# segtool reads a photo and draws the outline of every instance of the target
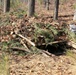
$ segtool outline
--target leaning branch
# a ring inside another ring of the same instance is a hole
[[[22,38],[32,45],[33,46],[35,46],[35,44],[25,37],[20,34],[15,34],[18,36]]]

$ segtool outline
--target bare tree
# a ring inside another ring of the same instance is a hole
[[[35,12],[35,0],[28,0],[28,14],[27,12],[28,17],[31,16],[33,16]]]
[[[55,0],[55,4],[54,11],[54,15],[53,19],[56,20],[58,20],[58,14],[59,4],[59,0]]]
[[[10,0],[4,0],[4,7],[3,11],[4,13],[9,11],[10,9]]]
[[[3,2],[4,1],[0,0],[0,9],[2,9],[2,6]]]
[[[44,6],[48,11],[49,9],[49,4],[50,4],[49,0],[44,0]]]

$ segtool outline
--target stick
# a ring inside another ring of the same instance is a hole
[[[49,51],[42,50],[41,54],[42,53],[43,53],[49,56],[53,57],[54,55],[48,52]]]
[[[72,41],[68,42],[68,45],[74,48],[75,50],[76,48],[76,43]]]
[[[26,49],[30,52],[30,51],[26,45],[23,41],[22,39],[21,42]]]
[[[56,41],[48,43],[50,44],[50,45],[63,42],[67,42],[67,40],[62,40],[60,41]]]
[[[11,47],[10,49],[16,50],[20,50],[28,52],[30,52],[24,48],[16,47]]]
[[[35,44],[25,37],[20,34],[15,34],[18,35],[20,37],[24,39],[33,46],[35,46]]]

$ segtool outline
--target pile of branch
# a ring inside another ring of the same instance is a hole
[[[13,32],[15,33],[16,36],[20,37],[21,39],[23,39],[23,40],[21,40],[21,42],[25,48],[18,48],[18,47],[14,47],[10,49],[22,50],[23,51],[31,52],[30,50],[24,42],[25,41],[30,44],[29,45],[33,46],[33,47],[37,47],[36,43],[33,42],[26,37],[25,37],[19,33],[19,30],[17,30]],[[64,43],[64,42],[67,42],[67,45],[71,46],[72,47],[76,49],[76,43],[70,42],[67,39],[63,40],[62,39],[57,41],[53,41],[48,43],[47,45],[51,44],[49,45],[58,44],[58,43]],[[45,45],[46,45],[46,42]],[[52,35],[50,34],[50,35]],[[23,41],[23,40],[25,40]],[[44,37],[44,36],[43,36]],[[46,38],[45,38],[46,39]],[[51,40],[51,39],[50,39]]]
[[[36,44],[27,38],[20,34],[15,33],[17,34],[16,35],[23,39],[32,46],[35,47],[36,47]],[[15,47],[10,48],[12,49],[21,50],[25,51],[30,52],[30,51],[26,45],[22,40],[21,42],[25,48],[26,49]],[[60,40],[62,41],[56,41],[48,43],[48,44],[52,44],[51,45],[63,42],[67,42],[64,40]]]

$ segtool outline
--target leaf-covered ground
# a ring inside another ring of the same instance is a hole
[[[12,46],[12,45],[18,46],[18,44],[20,43],[20,40],[18,41],[18,39],[20,39],[20,38],[17,38],[15,36],[14,33],[13,33],[14,31],[17,32],[17,31],[20,33],[24,36],[31,40],[32,38],[34,38],[33,35],[34,32],[32,30],[34,30],[34,27],[32,25],[36,24],[36,23],[38,23],[43,25],[45,25],[45,24],[50,24],[53,25],[53,26],[58,28],[58,27],[61,28],[63,24],[65,24],[68,25],[72,21],[73,18],[74,8],[75,7],[75,3],[76,1],[75,0],[66,0],[65,1],[63,0],[61,1],[61,3],[60,3],[60,9],[59,9],[59,20],[56,22],[53,21],[53,7],[55,6],[52,4],[50,5],[50,10],[49,11],[46,11],[44,8],[41,8],[38,6],[36,5],[36,12],[37,14],[35,14],[35,17],[28,18],[26,15],[24,15],[22,16],[22,14],[20,15],[20,13],[19,14],[14,12],[14,13],[9,13],[5,15],[4,14],[0,14],[0,50],[6,51],[7,52],[8,50],[7,50],[8,49],[8,46]],[[9,73],[10,73],[10,75],[76,75],[76,58],[73,57],[76,57],[75,55],[72,54],[72,53],[69,54],[67,53],[67,55],[54,56],[56,55],[50,54],[50,56],[47,55],[47,54],[44,53],[39,53],[39,54],[28,54],[28,55],[21,56],[21,55],[16,55],[17,53],[14,52],[14,54],[12,54],[11,55],[9,54],[8,59],[9,59],[9,63],[8,64],[9,64]],[[10,40],[15,40],[14,44],[13,42],[9,42]],[[3,64],[4,66],[3,67],[6,65],[8,65],[6,64],[8,61],[7,60],[5,64]],[[3,42],[6,41],[6,43],[3,43],[3,45],[1,44],[1,42]],[[2,52],[0,52],[0,56],[2,56]],[[19,43],[16,44],[16,41],[18,41]],[[23,12],[22,10],[19,10],[20,12]],[[53,1],[50,2],[53,3]],[[64,36],[63,38],[65,38]],[[13,43],[13,44],[10,43]],[[7,46],[7,45],[9,45]],[[43,28],[44,29],[44,28]],[[15,44],[16,44],[16,45]],[[4,57],[5,58],[5,57]],[[2,58],[1,58],[2,59]],[[4,60],[4,59],[3,59]],[[0,61],[1,62],[1,61]],[[2,63],[1,64],[2,64]],[[7,71],[7,70],[6,70]],[[1,75],[1,74],[0,75]],[[3,74],[2,75],[3,75]]]
[[[55,55],[48,56],[44,54],[40,54],[36,55],[38,54],[34,54],[32,55],[28,55],[23,57],[19,56],[11,56],[10,63],[11,64],[10,67],[10,75],[75,75],[76,71],[76,60],[69,56],[64,55],[60,56],[53,56]]]

